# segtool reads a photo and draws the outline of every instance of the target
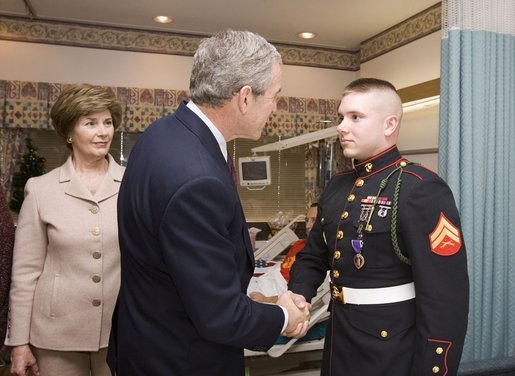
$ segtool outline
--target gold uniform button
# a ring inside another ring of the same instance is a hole
[[[435,353],[439,355],[442,354],[444,350],[443,349],[442,347],[437,347],[435,351],[437,352]]]
[[[402,167],[406,167],[407,166],[407,162],[403,161],[401,162],[400,163],[401,168]]]
[[[333,270],[332,272],[333,278],[337,279],[338,277],[339,279],[339,271],[337,270]]]
[[[336,235],[337,239],[340,240],[342,239],[344,235],[343,231],[339,230]]]
[[[336,250],[333,255],[333,257],[335,260],[339,260],[341,256],[341,255],[340,251]]]
[[[365,231],[370,232],[371,232],[373,228],[371,224],[368,224],[365,229]]]
[[[348,211],[344,211],[341,216],[341,219],[347,219],[349,217],[349,213]]]
[[[94,259],[99,259],[101,257],[101,253],[96,251],[95,253],[94,251],[92,255]]]
[[[362,179],[357,179],[355,183],[355,186],[358,187],[362,187],[364,184],[364,180]]]
[[[380,332],[380,336],[383,338],[386,338],[388,336],[388,332],[384,330]]]
[[[366,173],[367,172],[371,173],[369,172],[371,172],[373,168],[373,164],[371,163],[367,163],[365,166]]]
[[[439,373],[440,369],[438,366],[435,366],[432,368],[432,372],[435,374]]]
[[[92,305],[96,307],[100,306],[101,304],[101,300],[97,299],[93,299],[95,300],[92,300]]]
[[[101,281],[101,277],[99,275],[95,275],[92,277],[92,281],[95,283],[99,283]]]
[[[355,200],[355,196],[354,194],[350,194],[349,196],[348,194],[347,201],[349,202],[353,202]]]

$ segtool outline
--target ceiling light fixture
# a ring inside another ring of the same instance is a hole
[[[157,16],[152,19],[155,21],[155,22],[164,24],[171,23],[173,22],[172,18],[171,18],[167,16]]]
[[[316,37],[316,33],[310,32],[300,32],[296,34],[297,36],[298,37],[304,39],[312,39]]]

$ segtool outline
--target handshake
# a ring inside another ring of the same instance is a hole
[[[257,292],[251,293],[250,296],[253,300],[266,303],[274,303],[286,309],[288,313],[288,321],[285,331],[280,335],[296,338],[302,337],[307,333],[310,315],[311,304],[307,303],[304,297],[301,295],[296,294],[290,291],[286,291],[286,292],[277,297],[278,296],[270,297],[266,297],[262,294]]]

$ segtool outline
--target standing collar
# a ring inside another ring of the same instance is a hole
[[[400,160],[402,160],[402,157],[396,145],[395,145],[372,157],[362,161],[354,161],[354,169],[358,175],[362,177],[373,174],[396,163]]]

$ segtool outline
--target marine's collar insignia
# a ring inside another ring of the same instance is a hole
[[[438,255],[445,256],[450,256],[456,254],[460,250],[462,242],[459,229],[450,222],[443,213],[440,213],[440,217],[436,226],[429,236],[431,251]]]

